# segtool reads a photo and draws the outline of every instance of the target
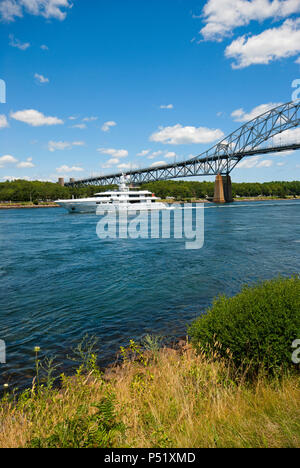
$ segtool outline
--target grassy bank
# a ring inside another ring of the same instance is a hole
[[[28,446],[49,447],[86,447],[90,446],[127,447],[300,447],[300,377],[293,376],[271,381],[263,377],[250,385],[240,376],[234,379],[230,367],[221,362],[215,362],[195,353],[189,345],[178,351],[166,349],[150,355],[147,365],[141,362],[129,362],[111,371],[109,375],[102,377],[93,369],[86,374],[73,377],[62,377],[62,386],[60,390],[34,389],[26,393],[16,402],[3,399],[0,409],[1,426],[0,437],[0,447],[24,447]],[[97,418],[100,404],[105,409],[105,402],[112,402],[113,410],[107,405],[108,415]]]
[[[252,288],[246,287],[234,298],[221,297],[215,300],[211,308],[190,327],[191,342],[182,340],[175,348],[161,347],[161,339],[147,336],[139,346],[132,340],[127,348],[120,348],[121,362],[102,373],[97,366],[97,355],[94,341],[88,338],[74,350],[73,360],[78,362],[77,372],[72,376],[60,375],[58,387],[54,389],[56,367],[52,360],[39,361],[37,348],[36,375],[32,388],[17,396],[8,392],[0,402],[0,447],[135,447],[158,448],[235,447],[300,447],[300,384],[299,367],[292,359],[292,345],[300,331],[300,279],[296,276],[289,279],[280,278],[260,284]]]

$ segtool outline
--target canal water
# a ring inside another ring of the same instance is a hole
[[[211,304],[214,297],[220,294],[234,295],[245,284],[271,278],[279,274],[290,275],[300,273],[300,201],[270,201],[266,202],[242,202],[222,206],[206,205],[204,210],[205,228],[205,240],[203,248],[198,250],[186,250],[184,241],[180,239],[109,239],[101,240],[96,236],[97,215],[70,215],[62,209],[45,209],[0,211],[0,240],[1,250],[0,273],[0,339],[6,342],[6,364],[0,364],[0,386],[7,382],[12,387],[22,388],[30,383],[34,372],[34,346],[40,346],[42,358],[54,356],[61,364],[60,371],[71,372],[70,350],[79,343],[86,334],[99,338],[99,354],[101,366],[111,362],[120,346],[127,344],[130,339],[139,340],[146,334],[158,334],[167,338],[185,335],[188,324]]]

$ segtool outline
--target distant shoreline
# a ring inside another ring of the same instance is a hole
[[[230,203],[241,202],[252,202],[259,201],[263,202],[268,201],[289,201],[300,200],[300,197],[295,197],[297,198],[291,197],[282,198],[280,197],[250,197],[246,198],[236,198]],[[194,200],[192,199],[191,203],[206,203],[210,204],[213,203],[212,199],[202,199]],[[179,204],[186,203],[182,200],[183,201],[172,201],[164,199],[163,198],[162,202],[167,202],[171,204]]]
[[[1,206],[0,204],[0,210],[22,209],[32,209],[51,208],[59,208],[59,205],[55,204],[43,205],[23,205],[15,204],[17,205],[12,204],[8,204],[6,205],[2,204]]]
[[[284,198],[278,197],[263,197],[265,198],[259,197],[254,197],[252,198],[240,198],[234,199],[234,202],[240,202],[259,201],[292,201],[299,200],[300,198],[300,197],[292,198],[288,197]]]
[[[60,208],[60,205],[54,204],[36,205],[31,204],[26,205],[16,204],[0,204],[0,210],[26,209],[32,209],[55,208]],[[289,201],[300,200],[300,197],[292,198],[286,197],[288,198],[272,197],[252,197],[247,198],[237,198],[232,202],[252,202],[259,201],[263,202],[268,201]],[[205,203],[210,204],[214,201],[206,199],[201,200],[192,200],[191,203]],[[185,203],[183,200],[181,201],[161,200],[174,205],[179,204]]]

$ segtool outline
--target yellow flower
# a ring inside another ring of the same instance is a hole
[[[42,349],[39,347],[35,347],[34,350],[36,353],[40,351]]]

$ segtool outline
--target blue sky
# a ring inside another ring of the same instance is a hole
[[[0,179],[17,178],[56,180],[59,176],[80,178],[95,174],[106,173],[182,160],[200,154],[247,120],[274,105],[292,100],[292,81],[300,78],[300,0],[266,0],[74,0],[72,6],[70,0],[0,0],[0,78],[6,82],[7,92],[6,103],[0,104]],[[232,174],[234,181],[299,180],[300,168],[299,151],[292,154],[247,159]],[[300,139],[300,131],[296,130],[295,138]]]

